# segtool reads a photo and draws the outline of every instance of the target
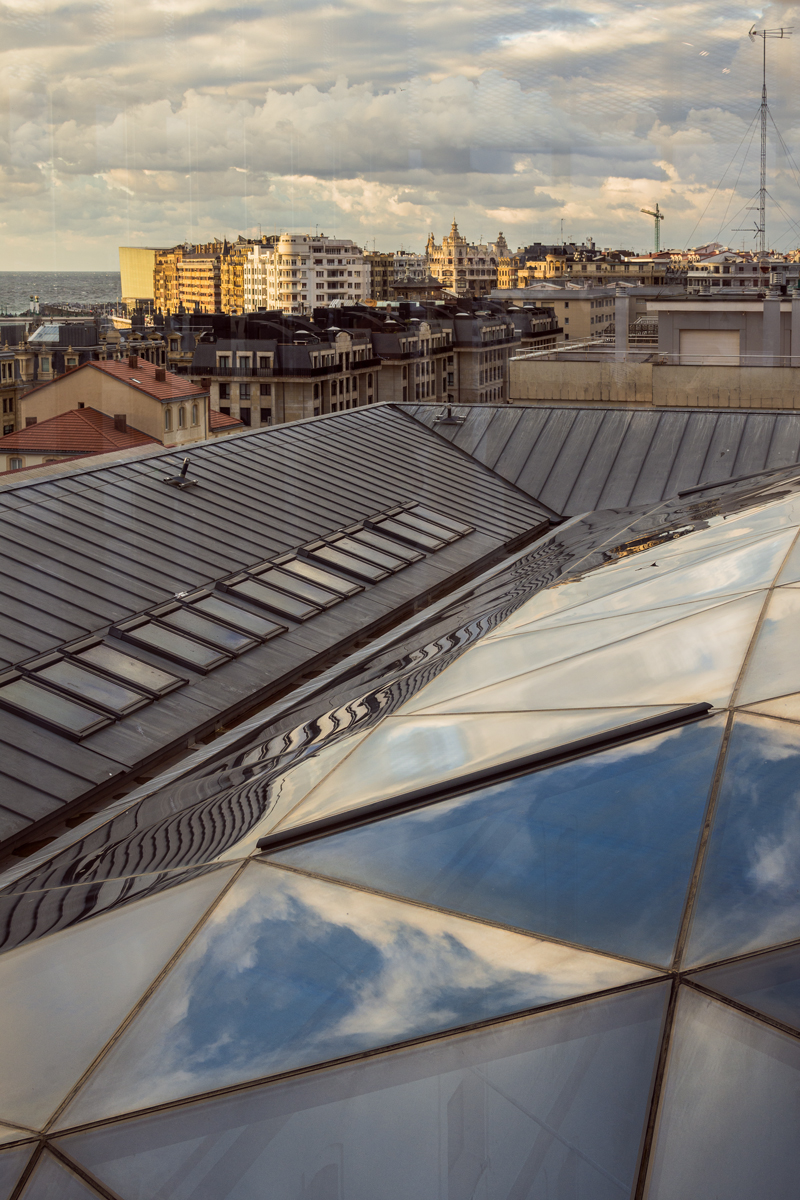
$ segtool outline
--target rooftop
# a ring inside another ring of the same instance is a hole
[[[158,444],[155,439],[127,425],[124,430],[117,429],[113,418],[92,408],[82,408],[68,411],[0,438],[0,452],[18,451],[30,454],[73,454],[77,455],[100,454],[133,447]]]

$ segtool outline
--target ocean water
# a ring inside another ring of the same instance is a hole
[[[29,309],[31,295],[38,295],[40,305],[77,305],[82,306],[120,301],[121,295],[120,272],[84,272],[72,271],[40,272],[18,272],[0,271],[0,314],[16,315]]]

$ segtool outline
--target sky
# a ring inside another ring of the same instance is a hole
[[[599,246],[652,249],[653,221],[640,208],[663,208],[662,245],[680,247],[713,241],[752,248],[753,196],[757,192],[761,48],[747,37],[749,27],[792,26],[798,10],[776,4],[760,9],[701,0],[642,4],[607,0],[450,0],[251,0],[0,0],[0,270],[116,270],[118,245],[157,245],[280,231],[321,231],[379,249],[423,250],[429,231],[440,240],[455,217],[467,238],[490,240],[502,230],[512,247],[561,240],[592,237]],[[770,127],[768,241],[778,250],[800,245],[800,96],[800,20],[796,39],[768,42],[768,81],[771,109],[791,159]]]

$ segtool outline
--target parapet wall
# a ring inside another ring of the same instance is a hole
[[[550,403],[556,401],[617,403],[665,407],[774,408],[800,409],[800,367],[774,367],[706,365],[666,365],[638,362],[520,359],[509,362],[509,397],[512,402]]]

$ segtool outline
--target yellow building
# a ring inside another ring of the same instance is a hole
[[[151,303],[154,299],[154,273],[157,250],[152,248],[138,247],[119,247],[119,256],[121,283],[122,302],[136,308],[142,301]]]
[[[448,290],[459,296],[479,297],[487,294],[497,286],[499,259],[508,256],[508,248],[501,231],[495,243],[483,244],[470,244],[460,232],[454,219],[449,236],[444,237],[441,244],[436,244],[433,233],[429,234],[426,250],[431,275],[440,280]]]

